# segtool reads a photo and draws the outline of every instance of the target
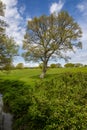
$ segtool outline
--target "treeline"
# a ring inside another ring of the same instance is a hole
[[[30,67],[26,66],[22,63],[18,63],[15,67],[13,64],[8,66],[6,66],[2,69],[4,70],[8,70],[9,68],[9,70],[20,69],[30,69],[28,68],[34,69],[32,68],[36,69],[40,68],[41,70],[43,68],[43,64],[41,62],[38,66],[34,67]],[[64,65],[64,67],[59,63],[55,64],[56,63],[53,63],[49,65],[48,68],[67,68],[78,67],[87,67],[87,65],[84,65],[80,63],[74,63],[76,64],[70,63],[68,63]]]
[[[87,67],[87,65],[84,65],[80,63],[74,63],[76,64],[72,63],[66,63],[64,66],[66,68],[79,67]],[[59,68],[63,67],[62,65],[58,63],[59,64],[52,64],[48,67],[53,68]]]
[[[80,63],[74,63],[76,64],[72,63],[68,63],[63,66],[67,68],[70,67],[87,67],[87,65],[84,65]]]

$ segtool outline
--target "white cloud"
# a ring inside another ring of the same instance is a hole
[[[77,5],[77,9],[81,12],[82,12],[84,16],[86,15],[87,17],[87,0],[83,0],[82,2]]]
[[[68,54],[72,57],[71,58],[70,62],[74,63],[78,63],[87,64],[87,16],[86,18],[87,12],[87,0],[84,0],[76,6],[79,11],[81,14],[79,18],[78,19],[77,24],[78,22],[81,28],[83,33],[82,34],[82,39],[81,37],[82,45],[82,50],[76,50],[76,53],[74,54],[72,53]]]
[[[69,55],[70,57],[71,55],[71,59],[70,62],[74,63],[78,63],[87,64],[87,27],[86,23],[82,22],[82,21],[81,19],[80,23],[81,21],[80,26],[82,29],[83,34],[81,39],[82,43],[82,49],[80,50],[76,50],[76,52],[74,53],[70,52]]]
[[[25,9],[25,5],[24,5],[22,6],[21,6],[19,11],[23,16]]]
[[[86,63],[87,65],[87,55],[86,50],[82,49],[84,50],[79,50],[74,54],[72,54],[72,60],[71,58],[70,62],[75,63],[81,63],[85,65]]]
[[[79,4],[78,6],[77,4],[77,7],[81,12],[84,11],[84,5]]]
[[[4,3],[9,7],[12,7],[17,5],[17,0],[0,0]]]
[[[54,13],[58,14],[61,10],[63,7],[64,3],[60,0],[59,1],[58,3],[54,2],[56,3],[52,3],[52,5],[50,7],[50,13]]]
[[[68,54],[72,57],[71,58],[70,62],[74,63],[78,63],[87,64],[87,27],[86,23],[81,20],[80,23],[81,21],[80,26],[82,29],[83,34],[81,39],[82,43],[82,50],[76,50],[76,53],[72,53],[72,52]]]
[[[27,20],[23,18],[21,14],[23,14],[23,13],[25,9],[25,7],[24,6],[20,7],[19,11],[17,7],[18,1],[19,0],[2,0],[3,2],[3,4],[4,2],[6,6],[5,15],[5,19],[9,26],[6,30],[7,35],[10,36],[14,37],[15,41],[20,45],[22,42],[23,37],[25,33],[26,21]]]
[[[87,44],[84,43],[87,43],[87,24],[82,22],[81,25],[81,27],[83,32],[82,41],[85,49],[86,47],[87,49]]]

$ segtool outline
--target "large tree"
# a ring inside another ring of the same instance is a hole
[[[14,56],[17,55],[18,49],[18,47],[15,42],[13,38],[12,37],[8,37],[6,34],[6,27],[7,25],[3,19],[2,21],[2,17],[4,17],[4,12],[5,6],[0,0],[0,69],[9,68],[8,66],[11,66],[13,59]]]
[[[5,6],[0,0],[0,42],[2,39],[1,38],[3,34],[4,36],[5,30],[6,23],[1,19],[1,16],[4,16],[4,12]]]
[[[81,29],[77,23],[68,13],[69,12],[62,11],[57,15],[51,14],[50,16],[46,16],[44,15],[38,18],[36,17],[29,21],[28,22],[26,33],[24,37],[23,46],[23,48],[25,51],[23,55],[25,59],[25,60],[30,61],[28,60],[38,61],[42,61],[43,63],[43,70],[42,68],[43,76],[44,76],[47,70],[47,65],[49,60],[57,58],[62,58],[67,59],[67,57],[62,54],[67,51],[73,51],[75,46],[76,47],[81,48],[81,43],[79,38],[81,37],[82,33]]]

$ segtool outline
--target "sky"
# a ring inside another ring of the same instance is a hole
[[[63,10],[68,11],[68,12],[75,20],[80,26],[82,30],[83,34],[82,38],[81,39],[83,48],[78,50],[77,49],[75,53],[69,52],[68,55],[72,58],[68,61],[71,63],[78,63],[87,64],[87,0],[1,0],[2,2],[6,4],[5,17],[6,22],[9,24],[9,28],[6,29],[6,32],[8,36],[12,36],[20,47],[19,53],[21,54],[22,52],[22,44],[23,36],[24,36],[28,20],[32,20],[34,17],[38,17],[44,14],[47,15],[49,15],[55,12],[56,13],[58,13]],[[31,63],[33,62],[26,63],[22,57],[17,57],[14,59],[14,63],[15,65],[21,62],[23,62],[25,66],[29,66],[31,67],[36,66],[39,64],[37,63]],[[58,59],[57,63],[61,63],[63,66],[65,63],[65,61],[61,59],[60,60]],[[50,61],[49,64],[53,63],[53,61]]]

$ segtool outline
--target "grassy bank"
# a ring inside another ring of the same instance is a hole
[[[87,69],[85,68],[75,68],[71,69],[50,69],[48,70],[46,78],[44,80],[40,80],[37,76],[39,76],[40,72],[41,71],[36,69],[34,70],[15,70],[11,72],[8,76],[4,73],[5,74],[1,73],[2,77],[0,81],[0,92],[4,94],[3,98],[6,108],[7,111],[11,112],[14,116],[13,126],[13,130],[85,130],[87,127]],[[23,76],[24,76],[24,78],[22,82],[21,79]],[[14,77],[17,75],[19,77]]]
[[[5,79],[14,80],[18,80],[23,81],[31,85],[34,85],[35,82],[40,81],[40,78],[39,77],[41,73],[41,69],[22,69],[18,70],[13,70],[8,73],[1,71],[0,72],[0,79]],[[83,72],[83,73],[87,72],[87,68],[55,68],[53,69],[49,68],[47,72],[47,74],[44,80],[48,80],[61,73],[66,73],[71,72],[75,73],[79,72]]]

